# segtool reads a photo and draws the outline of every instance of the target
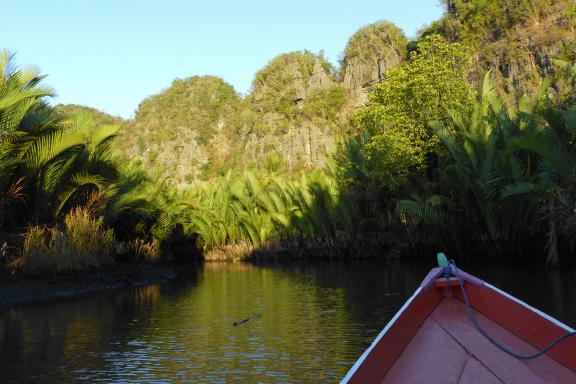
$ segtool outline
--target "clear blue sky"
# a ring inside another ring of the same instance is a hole
[[[350,36],[362,26],[383,19],[391,21],[403,29],[412,38],[418,29],[441,16],[442,10],[438,0],[366,0],[344,1],[298,0],[287,1],[179,0],[34,0],[30,1],[7,1],[1,5],[3,16],[0,25],[0,47],[16,52],[18,64],[37,64],[48,77],[46,83],[55,88],[58,94],[53,103],[73,103],[91,106],[116,115],[130,118],[144,98],[169,86],[173,79],[207,74],[220,76],[242,93],[248,92],[254,74],[276,55],[291,51],[307,49],[316,53],[323,49],[328,59],[335,65]]]

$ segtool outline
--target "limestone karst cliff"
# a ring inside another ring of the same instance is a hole
[[[283,54],[273,59],[255,75],[249,94],[242,98],[222,79],[208,76],[177,80],[168,88],[142,102],[137,110],[135,118],[128,122],[122,130],[121,148],[131,158],[139,159],[147,169],[163,169],[175,185],[185,186],[222,173],[229,169],[241,169],[247,167],[262,167],[271,171],[290,172],[322,166],[329,154],[335,150],[338,137],[347,132],[351,118],[357,109],[364,104],[371,85],[381,81],[385,71],[399,64],[405,54],[407,41],[400,29],[387,22],[379,22],[360,29],[350,40],[342,57],[342,65],[339,71],[320,54],[304,51]]]
[[[264,168],[272,172],[291,172],[323,166],[328,155],[336,148],[338,139],[351,132],[351,119],[359,108],[365,105],[370,87],[386,80],[386,71],[401,64],[414,45],[399,28],[384,20],[361,28],[350,39],[343,52],[338,69],[325,60],[322,53],[300,51],[279,55],[255,74],[249,94],[241,98],[229,83],[212,76],[194,77],[174,81],[170,87],[142,102],[134,118],[126,123],[122,130],[121,149],[131,158],[140,160],[146,169],[163,169],[175,185],[184,186],[222,174],[229,169],[238,170],[248,167]],[[444,17],[420,31],[420,37],[433,33],[441,34],[451,41],[459,41],[473,50],[473,65],[468,79],[474,87],[490,68],[502,92],[507,93],[511,101],[519,94],[533,94],[545,76],[553,72],[552,59],[573,56],[576,42],[576,3],[568,0],[442,0],[445,10]]]

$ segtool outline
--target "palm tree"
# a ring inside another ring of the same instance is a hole
[[[437,121],[430,124],[435,134],[439,137],[447,155],[446,164],[442,170],[439,184],[435,192],[429,191],[423,196],[398,201],[397,212],[438,226],[448,242],[459,243],[454,239],[469,239],[482,254],[494,257],[503,254],[502,245],[504,240],[526,235],[527,228],[517,224],[532,222],[525,217],[536,214],[534,210],[520,209],[517,202],[510,204],[510,186],[525,182],[530,176],[530,165],[532,161],[514,147],[517,139],[531,135],[538,125],[526,100],[521,100],[517,109],[506,108],[490,81],[488,72],[484,79],[480,99],[476,104],[473,114],[467,123],[456,113],[451,113],[453,132]]]
[[[14,64],[15,54],[3,49],[0,53],[0,193],[2,197],[0,205],[0,226],[4,223],[6,218],[14,217],[8,214],[10,208],[14,208],[14,203],[21,200],[26,182],[25,177],[17,171],[24,165],[21,154],[27,141],[26,136],[44,130],[49,123],[47,116],[48,107],[42,102],[43,98],[53,96],[54,92],[51,88],[41,84],[44,77],[35,66],[31,66],[21,69]]]
[[[547,264],[556,265],[560,260],[559,239],[563,231],[567,239],[572,239],[571,234],[575,224],[574,214],[576,207],[576,149],[574,145],[576,138],[576,107],[560,108],[546,95],[539,102],[536,112],[539,119],[539,127],[530,134],[515,140],[515,146],[535,156],[534,167],[535,175],[532,180],[512,185],[505,191],[507,196],[534,196],[543,204],[544,218],[547,222]]]
[[[54,95],[51,89],[41,83],[44,78],[36,67],[17,68],[14,63],[14,54],[3,50],[0,54],[0,161],[3,165],[0,186],[4,196],[10,196],[9,191],[25,198],[27,215],[20,215],[23,225],[30,220],[34,222],[49,222],[60,216],[73,206],[84,204],[90,195],[102,193],[119,175],[109,145],[115,136],[117,127],[100,127],[92,130],[88,129],[90,122],[86,116],[78,116],[70,122],[57,120],[44,99]]]

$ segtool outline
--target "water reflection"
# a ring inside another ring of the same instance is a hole
[[[269,383],[308,382],[334,382],[341,378],[387,321],[411,294],[429,268],[425,265],[408,265],[371,262],[321,262],[284,265],[208,264],[191,271],[184,277],[160,286],[156,285],[80,298],[11,308],[0,313],[0,362],[3,382],[171,382],[265,382]],[[552,314],[574,324],[576,315],[572,302],[576,291],[571,275],[558,272],[548,276],[537,270],[518,271],[504,268],[478,268],[470,271],[529,301]],[[258,314],[263,316],[236,327],[232,323]]]

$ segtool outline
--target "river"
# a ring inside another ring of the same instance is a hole
[[[367,261],[325,261],[267,265],[212,263],[191,267],[179,278],[160,285],[104,292],[75,298],[15,306],[0,311],[0,381],[4,383],[143,382],[244,383],[337,383],[381,329],[416,288],[432,264]],[[466,269],[573,327],[576,323],[576,271],[565,268],[550,272],[541,267],[482,265]],[[260,315],[236,327],[234,322]]]

